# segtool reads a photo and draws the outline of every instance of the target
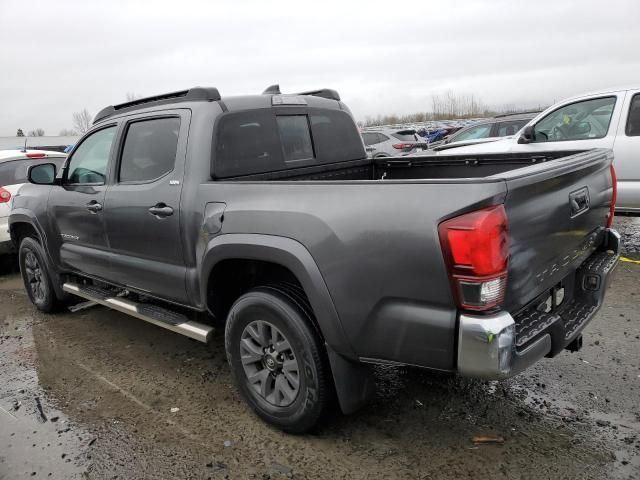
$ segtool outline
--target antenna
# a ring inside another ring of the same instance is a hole
[[[22,152],[26,152],[27,150],[27,146],[26,148],[27,142],[28,137],[26,136],[25,135],[24,146]]]

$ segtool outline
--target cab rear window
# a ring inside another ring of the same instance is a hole
[[[291,114],[270,109],[265,109],[226,114],[220,120],[216,130],[214,142],[213,174],[214,178],[220,178],[272,172],[301,167],[320,165],[364,158],[365,154],[360,135],[351,117],[346,112],[335,110],[308,109],[302,114],[298,112]]]

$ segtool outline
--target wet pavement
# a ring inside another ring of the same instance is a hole
[[[99,306],[73,314],[41,315],[30,305],[15,271],[0,276],[0,479],[39,478],[69,479],[275,478],[395,478],[624,479],[640,477],[640,264],[623,262],[617,270],[604,307],[585,332],[584,348],[578,353],[564,352],[554,359],[546,359],[523,374],[505,382],[481,382],[413,369],[377,368],[378,394],[372,404],[351,417],[332,412],[313,435],[289,436],[266,426],[249,411],[234,389],[224,355],[222,333],[217,333],[210,350],[198,343]],[[640,259],[640,218],[621,218],[617,222],[626,236],[626,257]],[[474,436],[502,437],[503,443],[474,445]]]

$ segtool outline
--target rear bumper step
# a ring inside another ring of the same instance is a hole
[[[189,320],[185,315],[153,305],[138,303],[117,296],[111,292],[92,286],[86,286],[73,283],[66,283],[62,285],[64,291],[145,321],[207,344],[215,328],[210,326]]]

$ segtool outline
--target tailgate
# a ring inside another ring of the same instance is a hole
[[[610,171],[613,155],[610,150],[595,149],[498,175],[506,181],[508,192],[505,203],[509,225],[510,245],[510,256],[505,307],[512,314],[572,273],[601,243],[609,211],[612,194],[612,181]]]

